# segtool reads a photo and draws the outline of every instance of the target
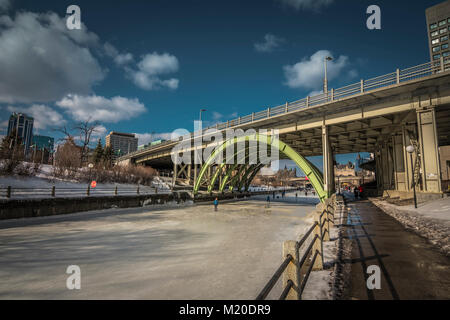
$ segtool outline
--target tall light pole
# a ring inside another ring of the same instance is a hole
[[[414,146],[411,145],[407,147],[406,150],[410,155],[411,166],[412,182],[412,186],[414,194],[414,203],[416,210],[417,208],[417,203],[416,190],[414,178],[414,171],[412,154],[416,151],[415,150]]]
[[[202,122],[202,113],[208,111],[205,109],[200,109],[199,116],[199,121]]]
[[[324,59],[324,71],[325,69],[324,85],[323,90],[324,94],[328,93],[328,87],[327,70],[327,61],[332,61],[333,59],[332,57],[326,56]]]

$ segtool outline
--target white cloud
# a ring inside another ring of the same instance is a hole
[[[111,44],[107,42],[103,46],[104,52],[105,52],[107,56],[112,57],[117,66],[123,66],[130,63],[134,60],[133,54],[129,53],[119,53],[119,51]]]
[[[12,19],[7,15],[0,16],[0,102],[14,103],[19,102],[29,103],[54,101],[70,93],[89,94],[93,85],[104,79],[105,74],[89,48],[98,45],[98,37],[92,33],[83,25],[81,30],[68,30],[65,25],[65,20],[53,12],[40,14],[28,12],[20,12]]]
[[[285,84],[291,88],[303,88],[317,91],[322,87],[324,75],[324,58],[328,56],[332,57],[332,53],[327,50],[321,50],[314,53],[310,58],[305,58],[300,62],[293,65],[287,65],[283,67],[286,80]],[[327,74],[329,82],[330,81],[342,75],[346,69],[350,66],[348,56],[342,56],[327,62],[328,70]],[[351,70],[344,76],[351,77],[357,74],[355,70]]]
[[[238,113],[236,112],[234,112],[228,115],[225,115],[221,113],[214,111],[212,113],[212,117],[214,121],[218,121],[223,119],[225,118],[229,119],[233,119],[237,117],[238,115]]]
[[[174,90],[178,88],[179,80],[175,78],[165,79],[161,79],[161,76],[177,72],[179,68],[179,63],[176,57],[167,53],[159,54],[156,52],[144,55],[141,60],[137,65],[138,71],[130,68],[126,68],[128,74],[132,81],[139,87],[145,90],[153,90],[165,87]]]
[[[133,61],[134,59],[132,54],[130,53],[126,53],[124,54],[118,54],[114,59],[115,63],[120,66],[123,65],[127,64]]]
[[[73,95],[68,95],[56,103],[56,105],[64,109],[75,121],[85,121],[89,119],[93,121],[98,121],[110,123],[115,123],[124,120],[128,120],[145,112],[146,110],[145,106],[137,98],[131,99],[117,96],[110,99],[100,96],[93,95],[89,96]]]
[[[175,56],[165,53],[161,55],[155,52],[151,54],[146,54],[138,64],[139,69],[147,74],[152,75],[158,75],[172,73],[178,71],[179,65],[178,60]]]
[[[284,40],[285,39],[281,38],[269,33],[264,36],[264,41],[259,43],[255,43],[254,46],[255,50],[258,52],[268,53],[272,52],[283,44]]]
[[[98,139],[104,139],[107,133],[107,128],[102,125],[98,125],[92,133],[91,138],[91,142],[93,142],[97,143]]]
[[[5,10],[9,9],[10,5],[11,5],[10,0],[0,0],[0,10]]]
[[[335,1],[333,0],[277,0],[280,1],[285,5],[289,6],[297,10],[305,9],[308,10],[318,10],[323,7],[330,5]]]
[[[172,133],[135,133],[135,134],[138,139],[138,144],[141,145],[145,145],[153,141],[161,139],[164,140],[171,140],[172,138]]]
[[[214,111],[212,114],[213,118],[213,120],[217,121],[218,120],[219,120],[223,118],[223,114]]]
[[[50,107],[45,105],[38,104],[34,104],[28,107],[7,106],[7,110],[11,112],[19,112],[24,113],[34,118],[33,128],[38,131],[41,130],[58,127],[67,122],[61,114]]]

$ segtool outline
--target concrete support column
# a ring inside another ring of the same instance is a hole
[[[178,165],[175,163],[174,162],[173,171],[172,184],[172,188],[175,187],[176,181],[178,174]]]
[[[222,183],[224,171],[225,169],[225,173],[227,169],[227,165],[226,165],[222,168],[220,168],[219,179],[219,188],[222,184]]]
[[[381,145],[380,154],[380,165],[382,176],[382,181],[383,185],[382,188],[384,190],[392,190],[393,186],[392,187],[393,160],[390,154],[390,147],[388,142],[387,141],[383,141]]]
[[[322,138],[323,160],[323,167],[324,185],[324,189],[327,193],[329,198],[335,191],[334,165],[334,159],[332,150],[328,134],[328,127],[324,125],[322,128]]]
[[[413,170],[415,163],[417,155],[417,152],[413,153],[412,159],[412,163],[411,161],[411,157],[407,151],[406,152],[406,148],[412,144],[408,131],[414,131],[415,129],[416,128],[405,126],[404,125],[402,131],[403,145],[404,163],[405,171],[406,191],[412,192],[412,185],[414,174]]]
[[[211,180],[212,174],[212,165],[210,165],[209,167],[208,165],[207,176],[207,181],[209,182]]]
[[[393,154],[394,165],[394,169],[395,189],[399,191],[407,191],[407,187],[406,170],[404,160],[404,156],[405,148],[403,142],[403,134],[396,134],[392,136]]]
[[[383,184],[384,186],[383,179],[382,161],[381,154],[381,146],[378,146],[378,148],[375,154],[376,166],[376,174],[377,188],[379,191],[383,191]]]
[[[198,173],[197,171],[198,167],[197,164],[194,164],[194,183],[193,181],[194,185],[195,185],[197,181],[197,177]]]
[[[187,169],[187,178],[190,186],[191,182],[191,174],[192,168],[191,164],[188,164]]]
[[[417,118],[418,136],[421,158],[421,172],[423,184],[423,191],[428,192],[433,192],[437,193],[442,192],[442,189],[440,177],[440,165],[438,147],[437,132],[435,115],[435,111],[434,107],[417,110]]]

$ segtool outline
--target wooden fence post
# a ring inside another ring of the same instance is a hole
[[[11,198],[11,186],[9,186],[8,185],[7,190],[6,196],[8,199]]]
[[[321,223],[320,213],[318,213],[316,217],[316,226],[314,229],[313,237],[316,237],[313,247],[312,257],[318,251],[318,255],[314,263],[313,268],[314,271],[321,270],[323,270],[323,253]]]
[[[119,194],[118,193],[118,188],[116,184],[115,189],[115,195]]]
[[[328,210],[326,209],[323,211],[324,215],[322,216],[322,220],[321,220],[323,225],[322,230],[322,241],[330,241],[330,234],[329,223],[329,219]]]
[[[88,185],[87,190],[87,196],[91,195],[90,194],[90,185]]]
[[[54,185],[52,188],[51,196],[54,197],[55,197],[56,193],[56,189]]]
[[[294,260],[290,262],[284,272],[282,281],[283,285],[283,291],[288,284],[289,280],[292,281],[293,285],[291,289],[286,297],[286,300],[298,300],[298,288],[297,267],[298,263],[295,259],[296,255],[296,251],[297,241],[285,241],[283,244],[283,260],[290,254],[294,259]]]
[[[137,193],[139,196],[140,192],[140,188],[138,183],[137,189]]]

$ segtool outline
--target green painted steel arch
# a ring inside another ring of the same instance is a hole
[[[219,155],[228,147],[234,144],[245,141],[256,141],[259,143],[265,143],[270,146],[273,144],[278,147],[279,152],[295,162],[298,167],[303,171],[316,191],[322,203],[328,196],[324,189],[323,176],[319,169],[308,160],[282,141],[273,137],[257,134],[252,135],[237,137],[226,141],[219,147],[214,150],[202,167],[194,187],[194,194],[197,194],[199,190],[201,182],[209,166],[213,165]],[[227,180],[230,178],[231,170],[226,176]],[[223,180],[221,187],[222,191],[225,184]],[[236,167],[236,165],[232,167]]]

